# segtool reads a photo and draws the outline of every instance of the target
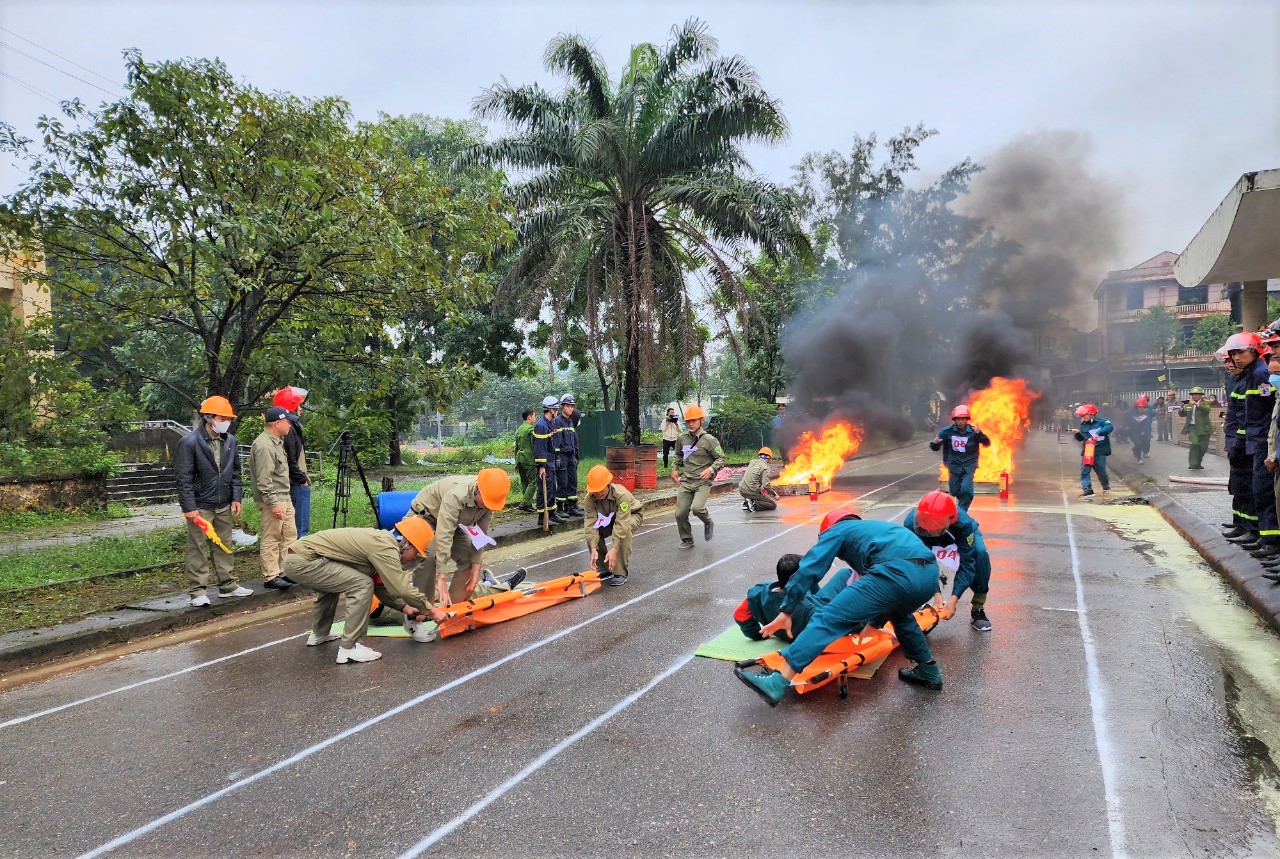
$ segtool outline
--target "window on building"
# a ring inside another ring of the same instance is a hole
[[[1142,309],[1144,306],[1144,287],[1141,285],[1132,285],[1127,288],[1126,299],[1126,309],[1132,310],[1137,309]]]
[[[1209,302],[1207,284],[1194,287],[1179,287],[1178,294],[1178,305],[1205,304]]]

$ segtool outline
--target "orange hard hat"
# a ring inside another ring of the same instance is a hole
[[[587,476],[587,491],[591,493],[599,492],[609,486],[613,480],[613,474],[604,464],[597,464],[590,469]]]
[[[478,486],[482,501],[485,507],[491,510],[501,510],[505,505],[510,489],[510,476],[505,470],[498,468],[484,468],[478,474]]]
[[[228,399],[222,396],[215,395],[209,397],[202,402],[199,409],[200,414],[209,414],[224,417],[235,418],[236,416]]]
[[[951,412],[951,418],[954,419],[962,417],[967,419],[971,417],[970,411],[968,405],[957,405]]]
[[[704,411],[697,405],[691,405],[684,411],[684,419],[686,422],[697,419],[705,419],[706,416]]]
[[[757,455],[765,455],[771,457],[774,455],[770,447],[766,446],[759,449]]]
[[[824,533],[831,527],[841,521],[849,518],[858,519],[862,519],[852,507],[838,507],[828,512],[823,518],[820,524],[819,531],[820,535]]]
[[[957,504],[954,498],[948,494],[939,490],[934,490],[924,495],[918,504],[916,510],[916,525],[926,531],[941,531],[958,520],[958,511]]]
[[[405,518],[393,527],[421,554],[425,555],[427,547],[431,542],[434,536],[434,531],[429,523],[425,520],[415,516]]]

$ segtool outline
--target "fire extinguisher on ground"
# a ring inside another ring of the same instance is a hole
[[[811,474],[808,482],[809,496],[809,501],[814,502],[818,501],[819,490],[819,486],[817,478]]]

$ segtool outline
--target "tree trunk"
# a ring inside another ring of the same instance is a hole
[[[393,467],[402,465],[402,456],[396,409],[396,397],[392,394],[388,394],[385,400],[385,407],[389,416],[390,426],[388,441],[388,464]]]
[[[640,441],[640,428],[639,415],[640,411],[639,396],[640,387],[639,383],[640,367],[638,338],[634,336],[628,339],[624,387],[624,442],[629,445],[638,445]]]

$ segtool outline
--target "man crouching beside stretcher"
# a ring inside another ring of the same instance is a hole
[[[862,572],[860,576],[837,574],[815,595],[822,604],[805,627],[781,653],[787,664],[782,670],[756,674],[737,667],[734,674],[773,707],[782,699],[791,681],[839,637],[858,632],[869,624],[890,620],[904,654],[918,665],[898,671],[901,680],[937,690],[942,688],[942,676],[913,612],[935,594],[938,580],[935,555],[912,532],[894,523],[863,520],[850,508],[836,508],[822,518],[819,541],[805,554],[796,573],[789,578],[781,613],[759,631],[763,638],[780,631],[792,633],[792,617],[813,587],[825,575],[836,557]]]
[[[285,574],[296,583],[320,592],[313,611],[313,625],[306,645],[315,646],[340,638],[331,632],[339,595],[346,595],[345,623],[336,660],[337,664],[374,661],[382,654],[359,643],[368,626],[371,605],[375,594],[381,601],[402,611],[407,619],[405,625],[416,640],[431,640],[418,635],[422,622],[429,618],[438,622],[445,620],[445,613],[433,608],[425,595],[413,585],[406,567],[414,564],[432,540],[433,530],[424,520],[413,518],[396,524],[394,532],[369,528],[339,528],[311,534],[291,544],[285,562]]]
[[[643,505],[624,487],[613,482],[613,474],[603,465],[595,465],[588,473],[584,520],[584,531],[592,565],[603,582],[613,586],[621,586],[627,582],[634,530],[643,523]],[[607,544],[610,537],[613,542],[612,548]]]
[[[504,508],[510,487],[510,477],[504,469],[486,467],[474,477],[460,475],[447,477],[430,484],[419,492],[410,504],[410,515],[425,520],[434,530],[434,537],[413,573],[414,586],[428,595],[433,604],[460,602],[470,599],[481,586],[484,549],[497,543],[489,534],[493,512]]]

